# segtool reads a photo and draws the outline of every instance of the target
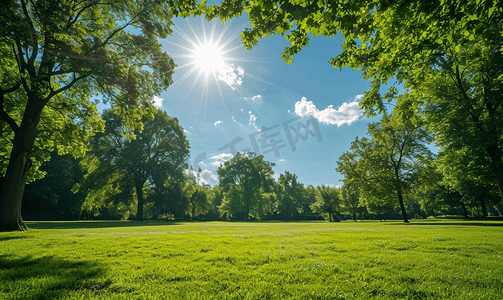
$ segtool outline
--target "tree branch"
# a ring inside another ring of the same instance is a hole
[[[19,127],[15,121],[4,109],[4,99],[5,94],[10,93],[15,91],[21,86],[21,82],[19,82],[11,88],[4,90],[0,90],[0,120],[7,122],[7,123],[16,134],[19,128]]]
[[[51,91],[51,92],[47,98],[46,98],[47,100],[60,93],[66,90],[71,88],[74,84],[83,79],[89,76],[89,75],[85,74],[87,75],[82,75],[73,79],[70,83],[63,87],[55,91]]]

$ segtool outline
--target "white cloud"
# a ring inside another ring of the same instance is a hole
[[[162,107],[162,105],[163,99],[155,95],[154,94],[153,100],[154,104],[152,104],[156,107]]]
[[[230,64],[222,63],[219,67],[217,71],[218,73],[218,80],[222,81],[228,85],[232,90],[236,90],[236,85],[241,85],[243,81],[244,74],[244,70],[245,69],[240,66],[234,67],[234,64]]]
[[[284,159],[280,159],[279,162],[284,162],[285,160]]]
[[[218,167],[224,163],[226,161],[232,158],[233,156],[233,154],[227,153],[222,153],[211,157],[210,159],[216,160],[210,164],[216,167]]]
[[[350,103],[343,103],[340,107],[336,109],[331,105],[321,111],[314,105],[312,101],[307,101],[306,97],[302,97],[301,101],[295,102],[295,113],[299,116],[303,117],[307,116],[311,116],[317,119],[321,122],[332,125],[336,125],[340,126],[344,124],[350,125],[352,122],[357,121],[362,112],[359,107],[359,104],[356,100]],[[361,99],[361,95],[357,95],[355,99]]]
[[[206,169],[201,171],[199,179],[201,181],[198,183],[203,184],[208,184],[212,186],[217,185],[218,183],[218,175],[209,170]],[[193,174],[196,178],[197,176],[197,172],[193,170]]]
[[[261,105],[263,102],[263,97],[260,95],[256,95],[252,97],[245,97],[244,100],[247,100],[253,102],[254,105]]]
[[[355,101],[358,101],[363,99],[364,98],[364,94],[360,94],[355,97]]]
[[[219,120],[215,122],[214,125],[214,126],[218,126],[216,125],[223,123],[223,121]]]
[[[258,130],[258,128],[255,122],[257,119],[257,118],[253,113],[252,115],[252,111],[247,112],[249,113],[249,125],[255,126],[253,127]]]

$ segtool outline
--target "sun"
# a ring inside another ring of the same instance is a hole
[[[196,85],[202,80],[202,85],[197,85],[202,88],[201,93],[206,96],[210,88],[216,87],[222,98],[222,88],[229,88],[233,91],[239,88],[245,75],[244,68],[237,64],[237,61],[244,61],[238,57],[237,59],[235,55],[230,56],[230,53],[243,47],[240,43],[234,46],[230,46],[240,36],[238,32],[233,33],[229,32],[235,30],[229,30],[231,21],[222,26],[217,33],[217,22],[215,20],[207,24],[204,18],[201,18],[201,26],[197,26],[186,20],[187,27],[188,31],[186,33],[180,26],[173,29],[180,42],[169,41],[167,42],[182,50],[184,53],[168,53],[176,59],[181,59],[182,63],[177,62],[178,66],[177,70],[184,70],[183,74],[174,85],[180,85],[184,80],[189,80],[193,83],[188,92],[189,94]],[[208,24],[212,27],[209,29],[205,28]]]
[[[210,73],[218,73],[226,64],[225,60],[223,47],[214,42],[210,41],[196,45],[193,50],[193,60],[195,67],[207,74]]]

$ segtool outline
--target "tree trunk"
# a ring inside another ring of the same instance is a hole
[[[403,200],[403,196],[401,192],[402,191],[397,191],[398,197],[399,202],[402,213],[403,218],[404,222],[405,223],[409,223],[406,212]]]
[[[461,204],[461,205],[463,209],[464,215],[465,218],[469,218],[468,217],[466,206],[462,201]]]
[[[503,164],[501,154],[501,152],[497,143],[488,147],[486,150],[491,159],[492,164],[494,173],[495,173],[495,177],[497,181],[500,195],[500,199],[503,205]],[[496,134],[496,132],[493,133]]]
[[[480,197],[480,203],[482,210],[483,217],[487,217],[488,215],[485,203],[485,201],[484,197]]]
[[[23,195],[29,169],[31,168],[31,153],[37,133],[36,129],[40,119],[40,115],[45,103],[39,99],[35,99],[32,95],[28,100],[22,122],[15,134],[13,145],[0,196],[0,231],[5,231],[24,230],[28,229],[22,220],[21,211]]]
[[[143,208],[144,204],[143,193],[143,188],[144,182],[141,183],[137,182],[136,185],[136,191],[138,200],[137,217],[137,221],[143,221]]]
[[[431,209],[432,215],[434,218],[436,217],[434,213],[434,211],[435,210]]]
[[[356,209],[354,209],[353,212],[353,218],[354,222],[357,222],[356,211]]]

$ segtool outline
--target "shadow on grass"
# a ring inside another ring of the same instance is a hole
[[[11,240],[22,239],[33,238],[33,236],[8,236],[6,237],[0,237],[0,242]]]
[[[487,226],[496,227],[503,226],[503,219],[499,218],[492,218],[488,219],[451,219],[453,220],[447,219],[432,219],[417,221],[412,221],[407,224],[402,222],[398,223],[392,223],[389,225],[402,225],[413,226],[417,225],[422,226],[451,226],[449,225],[456,226]]]
[[[1,255],[0,260],[0,294],[6,295],[8,299],[54,299],[58,298],[62,299],[67,298],[69,292],[77,290],[97,290],[107,288],[111,283],[102,277],[105,273],[105,269],[97,263],[84,261],[82,262],[73,262],[58,258],[48,256],[37,258],[33,258],[29,256],[21,258],[13,258],[8,255]]]
[[[161,226],[176,225],[178,222],[166,221],[101,221],[24,221],[30,229],[72,229],[95,228],[107,228],[128,227],[151,226]]]

